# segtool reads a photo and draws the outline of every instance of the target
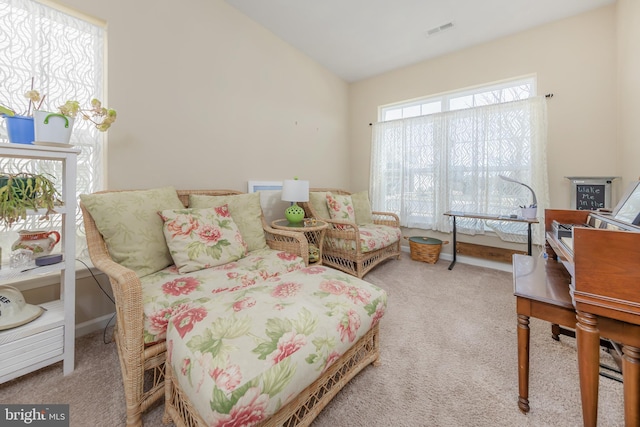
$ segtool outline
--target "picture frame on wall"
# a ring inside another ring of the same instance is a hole
[[[252,193],[260,191],[282,191],[282,181],[248,181],[248,193]]]
[[[259,193],[263,213],[268,224],[277,219],[283,218],[285,210],[290,204],[281,200],[282,181],[248,181],[248,193]]]

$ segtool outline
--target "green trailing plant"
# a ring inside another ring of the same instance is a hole
[[[33,210],[46,209],[44,216],[40,219],[47,219],[50,213],[55,213],[55,206],[61,206],[60,192],[56,189],[51,175],[44,174],[18,173],[16,174],[0,174],[0,221],[10,228],[17,221],[21,219],[26,219],[28,210]]]
[[[15,114],[16,113],[12,110],[8,108],[1,105],[0,106],[0,115],[5,116],[13,117]]]
[[[115,109],[104,107],[99,99],[94,98],[90,100],[90,106],[87,108],[83,108],[78,100],[68,100],[62,105],[58,107],[58,111],[63,115],[74,118],[78,117],[90,122],[101,132],[106,132],[116,120],[117,114]],[[36,90],[34,90],[34,79],[32,76],[31,83],[31,89],[24,93],[24,97],[29,100],[27,111],[21,114],[25,116],[31,116],[34,110],[41,110],[46,95],[42,95]],[[5,117],[11,117],[18,114],[15,110],[7,106],[0,104],[0,116]]]
[[[63,115],[75,118],[79,116],[84,120],[90,121],[100,132],[106,132],[110,127],[112,123],[116,121],[117,115],[116,110],[103,107],[100,100],[93,98],[90,103],[90,108],[82,108],[79,102],[74,100],[70,100],[58,108]]]

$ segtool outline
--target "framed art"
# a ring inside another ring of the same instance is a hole
[[[248,181],[248,193],[254,193],[259,192],[263,213],[268,224],[277,219],[283,218],[285,210],[290,204],[281,200],[282,181]]]
[[[248,193],[252,193],[260,191],[282,191],[282,181],[248,181]]]

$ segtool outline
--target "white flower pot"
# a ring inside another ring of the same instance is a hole
[[[67,144],[69,143],[74,122],[73,118],[62,115],[62,114],[36,110],[34,113],[34,124],[35,142],[43,142]]]
[[[535,219],[537,215],[537,208],[533,207],[528,207],[530,208],[522,208],[521,211],[521,215],[523,219]]]

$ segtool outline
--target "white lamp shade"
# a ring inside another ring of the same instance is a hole
[[[281,200],[289,202],[307,202],[309,199],[309,181],[299,180],[284,180],[282,190],[282,195]]]

